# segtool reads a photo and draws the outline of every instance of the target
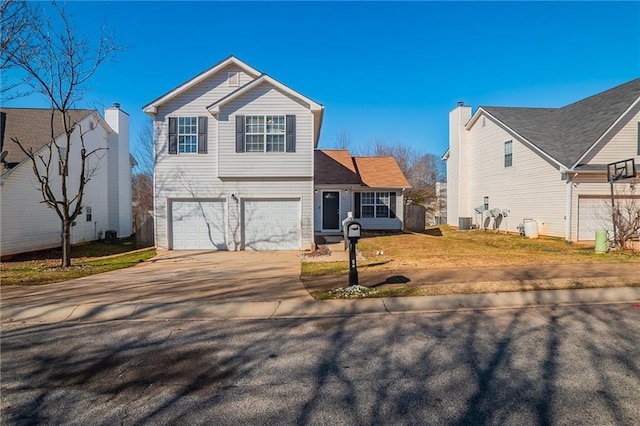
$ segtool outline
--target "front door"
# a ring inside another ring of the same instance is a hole
[[[323,193],[322,210],[323,211],[322,228],[325,230],[339,230],[339,197],[340,193],[337,191],[328,191]]]

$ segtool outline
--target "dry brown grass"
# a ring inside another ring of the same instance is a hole
[[[545,237],[531,239],[511,234],[497,233],[481,230],[459,231],[443,225],[423,233],[408,233],[397,235],[372,236],[361,239],[357,248],[364,258],[359,261],[359,267],[368,271],[377,271],[415,269],[425,270],[511,266],[586,263],[621,263],[640,262],[640,252],[626,251],[613,251],[602,254],[595,253],[593,245],[589,246],[573,244],[560,238]],[[346,262],[316,263],[312,264],[305,262],[303,266],[303,275],[321,275],[344,272]]]

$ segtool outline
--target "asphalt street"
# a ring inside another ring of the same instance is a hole
[[[534,307],[429,313],[380,314],[320,318],[159,320],[73,321],[54,323],[16,322],[2,324],[1,403],[1,425],[34,424],[130,425],[135,424],[279,424],[379,424],[498,425],[546,424],[637,425],[640,416],[640,308],[635,303]]]

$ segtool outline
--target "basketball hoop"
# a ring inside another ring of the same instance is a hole
[[[635,178],[637,175],[634,158],[625,160],[607,164],[607,179],[610,183],[611,193],[612,221],[614,238],[613,239],[613,248],[617,245],[616,214],[614,187],[614,183],[619,180],[631,178]]]

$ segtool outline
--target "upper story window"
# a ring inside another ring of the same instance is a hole
[[[66,147],[58,147],[58,153],[59,157],[58,166],[58,171],[59,175],[62,175],[64,170],[64,175],[67,176],[69,175],[68,166],[66,162]]]
[[[245,117],[245,152],[285,152],[285,138],[286,128],[284,115],[254,115]]]
[[[250,152],[283,152],[292,153],[296,152],[296,115],[235,115],[235,131],[236,129],[235,149],[237,153]]]
[[[512,167],[513,155],[512,151],[513,147],[512,141],[508,141],[504,143],[504,167]]]
[[[178,117],[178,153],[197,153],[197,138],[198,134],[197,129],[197,117]]]
[[[168,117],[168,154],[189,153],[207,154],[207,116],[199,117]]]
[[[390,218],[390,192],[363,192],[361,195],[361,218]]]

